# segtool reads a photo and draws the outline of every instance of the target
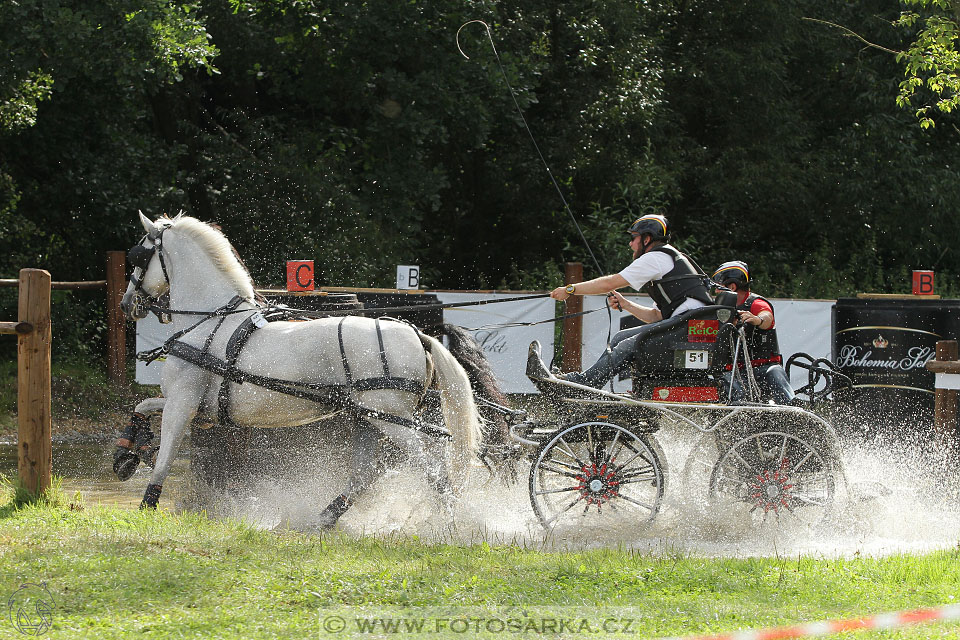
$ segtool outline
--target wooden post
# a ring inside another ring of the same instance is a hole
[[[563,325],[563,346],[561,366],[563,372],[580,371],[582,367],[582,315],[577,317],[565,319]],[[565,266],[564,284],[575,284],[583,281],[583,264],[578,262],[567,262]],[[565,307],[565,314],[580,313],[583,309],[583,297],[579,295],[573,295],[567,299]]]
[[[120,309],[120,303],[125,290],[126,281],[125,274],[125,253],[121,251],[108,251],[106,268],[107,272],[106,288],[107,292],[107,322],[108,326],[107,341],[107,369],[108,379],[114,383],[125,384],[126,380],[126,355],[125,332],[126,326],[125,319]]]
[[[956,445],[957,411],[957,391],[953,389],[946,389],[936,388],[935,393],[935,420],[934,424],[935,436],[939,440],[938,444],[952,450]],[[958,342],[954,340],[941,340],[936,342],[936,361],[941,362],[945,361],[954,362],[958,360]]]
[[[19,280],[19,301],[18,322],[31,324],[33,331],[18,336],[18,474],[25,488],[32,493],[38,494],[50,487],[52,468],[51,409],[51,277],[48,271],[37,269],[21,269]]]

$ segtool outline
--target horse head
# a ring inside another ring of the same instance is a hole
[[[140,219],[146,233],[139,243],[129,250],[127,260],[134,268],[120,304],[122,310],[129,319],[136,321],[146,317],[149,311],[149,300],[155,300],[169,291],[169,281],[162,255],[162,234],[169,225],[161,222],[153,223],[143,213],[139,212]]]
[[[172,218],[164,217],[152,222],[140,212],[140,219],[146,234],[128,253],[128,261],[134,269],[120,307],[130,319],[140,320],[151,310],[161,316],[161,322],[170,321],[163,308],[170,307],[169,303],[156,304],[162,297],[170,294],[173,280],[177,282],[175,294],[186,307],[204,310],[206,305],[237,295],[246,300],[253,300],[255,296],[252,279],[231,245],[219,228],[181,213]],[[182,267],[178,270],[174,268],[177,263]]]

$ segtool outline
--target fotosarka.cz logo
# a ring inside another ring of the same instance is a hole
[[[28,636],[38,636],[43,634],[51,627],[55,602],[45,583],[25,583],[8,598],[8,605],[9,619],[15,628],[21,633]]]

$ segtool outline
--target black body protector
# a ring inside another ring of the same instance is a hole
[[[779,346],[775,327],[765,330],[751,324],[745,324],[744,329],[751,360],[754,367],[770,364],[777,364],[782,363],[782,357]],[[758,299],[767,302],[773,310],[773,305],[763,296],[751,293],[742,304],[738,305],[737,310],[750,311],[753,303]]]
[[[649,250],[665,253],[675,260],[673,269],[660,279],[649,282],[641,288],[642,292],[650,296],[659,308],[664,319],[671,317],[677,308],[689,297],[700,301],[707,305],[714,304],[714,300],[710,295],[707,284],[708,279],[685,255],[673,247],[667,244]]]

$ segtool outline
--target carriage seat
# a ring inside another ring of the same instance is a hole
[[[719,304],[703,307],[681,313],[651,326],[651,330],[637,341],[631,370],[634,394],[644,399],[685,402],[714,402],[719,400],[724,368],[733,362],[729,336],[734,326],[719,319],[718,315],[730,319],[736,311],[730,305]]]

